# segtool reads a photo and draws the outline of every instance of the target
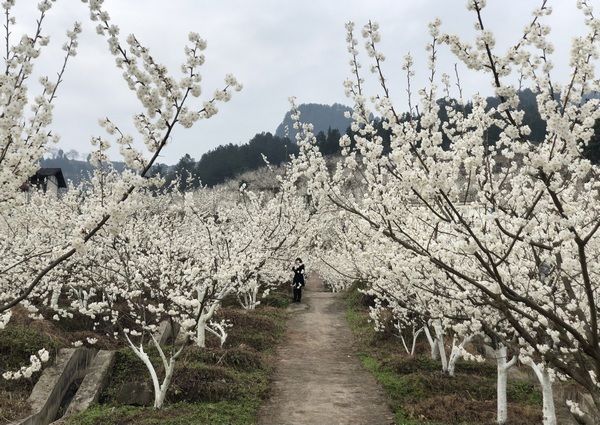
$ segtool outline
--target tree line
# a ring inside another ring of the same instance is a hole
[[[173,166],[157,163],[153,168],[151,174],[164,176],[167,187],[173,187],[183,191],[197,189],[202,185],[211,187],[225,182],[249,171],[253,171],[265,166],[265,158],[270,164],[279,165],[287,160],[289,156],[298,154],[298,146],[288,137],[284,137],[268,132],[260,132],[245,144],[236,144],[230,143],[219,146],[205,153],[197,160],[187,153]],[[83,180],[88,180],[93,168],[89,163],[89,156],[87,161],[77,160],[78,154],[73,151],[66,153],[60,150],[49,158],[43,159],[41,165],[45,167],[61,167],[66,179],[77,185]],[[518,92],[520,110],[524,112],[523,122],[528,125],[531,131],[531,140],[536,143],[541,142],[546,134],[546,122],[540,115],[536,100],[536,93],[529,89]],[[325,131],[319,131],[316,135],[316,143],[322,155],[335,155],[341,152],[339,142],[341,135],[339,129],[330,127]],[[456,99],[448,98],[439,98],[437,102],[439,109],[438,117],[441,125],[448,122],[447,107],[459,107],[462,113],[468,114],[472,112],[472,104],[468,102],[460,106]],[[596,122],[592,139],[584,150],[585,156],[596,164],[600,162],[600,122]],[[381,118],[375,117],[373,123],[383,140],[384,153],[390,151],[391,130],[384,127]],[[499,139],[501,130],[495,125],[487,129],[486,138],[488,143],[493,146]],[[496,97],[487,97],[487,109],[498,107],[500,100]],[[401,123],[411,119],[419,121],[418,117],[405,113],[399,117]],[[443,149],[449,149],[451,145],[447,133],[443,133]],[[122,162],[112,162],[113,167],[121,173],[126,165]],[[345,133],[351,137],[356,133],[349,126]]]
[[[200,160],[196,161],[188,154],[184,155],[173,168],[162,165],[155,167],[155,173],[159,173],[165,177],[167,185],[174,183],[174,187],[180,190],[196,189],[203,185],[211,187],[217,185],[248,171],[252,171],[265,166],[265,160],[271,165],[279,165],[287,160],[289,156],[298,154],[298,146],[286,137],[279,137],[268,132],[264,132],[255,135],[249,142],[239,145],[231,143],[219,146],[202,155]],[[317,143],[321,152],[325,155],[331,155],[339,152],[339,140],[341,136],[339,130],[329,128],[326,132],[320,131],[317,136]]]

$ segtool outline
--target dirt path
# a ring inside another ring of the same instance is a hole
[[[386,404],[385,397],[372,375],[363,368],[353,349],[353,337],[345,319],[344,305],[338,294],[324,292],[322,283],[318,276],[311,276],[303,295],[302,305],[293,305],[294,315],[289,321],[287,341],[278,349],[276,369],[270,398],[262,407],[259,413],[259,425],[388,425],[394,423],[392,414]]]

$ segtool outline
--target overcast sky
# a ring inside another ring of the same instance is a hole
[[[427,24],[436,17],[442,18],[443,29],[471,40],[473,35],[473,16],[465,9],[465,0],[329,0],[325,1],[253,0],[106,0],[106,8],[124,36],[132,32],[150,49],[155,57],[178,75],[188,31],[195,31],[208,41],[203,76],[205,93],[212,93],[221,83],[225,73],[233,73],[244,85],[243,91],[235,95],[231,102],[220,106],[220,113],[207,121],[201,121],[192,129],[177,128],[172,142],[165,150],[161,162],[172,164],[187,152],[198,160],[203,153],[221,144],[246,142],[257,132],[274,131],[289,107],[288,96],[296,96],[299,102],[346,103],[342,83],[349,73],[345,39],[344,23],[353,19],[359,28],[370,19],[380,22],[382,37],[381,49],[386,55],[385,67],[392,86],[392,95],[400,109],[404,109],[404,77],[401,71],[402,58],[409,51],[415,56],[417,75],[424,75],[426,60],[424,47],[428,40]],[[53,75],[59,65],[64,30],[75,20],[82,21],[84,31],[81,37],[79,53],[71,62],[57,100],[53,127],[61,136],[60,149],[90,152],[90,137],[103,134],[97,120],[106,115],[124,128],[130,128],[131,116],[140,111],[135,95],[128,90],[108,53],[104,39],[96,34],[84,4],[76,0],[58,0],[48,15],[45,30],[51,37],[51,43],[36,66],[36,73]],[[495,31],[501,51],[514,42],[530,18],[530,11],[540,4],[540,0],[490,0],[484,14],[488,27]],[[550,1],[555,11],[549,21],[553,27],[552,38],[556,47],[556,79],[565,81],[570,41],[582,32],[582,20],[573,0]],[[472,75],[461,68],[461,78],[466,92],[490,94],[489,77]],[[33,25],[32,0],[17,0],[17,19],[20,31]],[[449,53],[440,55],[440,72],[452,72],[455,60]],[[35,94],[35,84],[30,89]]]

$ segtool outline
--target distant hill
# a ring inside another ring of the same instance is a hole
[[[256,177],[253,172],[264,167],[263,154],[272,165],[277,166],[286,161],[290,154],[298,154],[298,147],[294,142],[295,133],[289,111],[274,135],[268,132],[258,133],[246,143],[221,145],[207,152],[197,161],[188,154],[184,155],[176,165],[156,164],[150,173],[163,175],[167,182],[172,182],[179,177],[187,179],[179,183],[179,190],[196,189],[201,184],[211,186],[218,185],[233,179],[238,183],[242,180],[252,180],[254,186],[260,186],[266,183],[254,181],[261,180],[260,171]],[[340,153],[339,138],[344,134],[353,132],[348,130],[352,121],[344,117],[344,112],[352,110],[348,107],[340,104],[324,105],[311,103],[300,105],[301,121],[312,123],[315,127],[316,144],[322,154],[333,157]],[[83,155],[73,151],[66,152],[60,151],[52,152],[50,158],[42,160],[42,167],[61,167],[65,178],[75,184],[88,178],[92,168]],[[520,108],[524,113],[523,122],[528,125],[531,131],[530,139],[535,142],[543,142],[546,132],[546,123],[540,115],[536,101],[536,92],[526,89],[518,93]],[[600,119],[594,127],[594,135],[583,154],[594,163],[600,163]],[[373,123],[381,137],[385,153],[390,149],[391,130],[383,124],[380,117],[375,117]],[[440,98],[437,102],[440,107],[439,116],[441,122],[448,122],[446,107],[450,104],[456,106],[454,99]],[[493,125],[485,134],[488,143],[493,144],[499,140],[501,129]],[[488,109],[499,105],[500,101],[497,97],[487,97]],[[444,133],[442,147],[447,148],[451,145],[448,136]],[[123,162],[114,162],[113,166],[120,172],[125,168]],[[600,94],[596,92],[586,95],[587,99],[600,98]],[[464,112],[471,113],[472,105],[468,102],[464,107]],[[408,113],[403,113],[400,117],[400,122],[409,119]],[[289,138],[285,137],[285,125],[289,128]]]
[[[338,130],[341,134],[345,134],[351,123],[351,119],[345,118],[344,113],[353,111],[350,107],[336,103],[332,105],[327,105],[312,103],[298,105],[298,108],[301,114],[301,121],[304,123],[309,123],[313,124],[315,134],[322,132],[327,133],[329,128]],[[291,141],[295,142],[296,129],[294,130],[290,111],[288,111],[285,116],[282,123],[276,128],[275,136],[282,138],[286,136],[286,125],[288,129],[288,136]]]

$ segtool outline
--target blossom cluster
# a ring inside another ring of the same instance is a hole
[[[17,380],[23,378],[27,379],[31,378],[33,374],[41,370],[42,364],[48,362],[49,358],[49,352],[45,349],[40,349],[37,353],[30,356],[30,364],[27,366],[22,366],[19,370],[15,371],[7,371],[2,374],[2,377],[7,380]]]

